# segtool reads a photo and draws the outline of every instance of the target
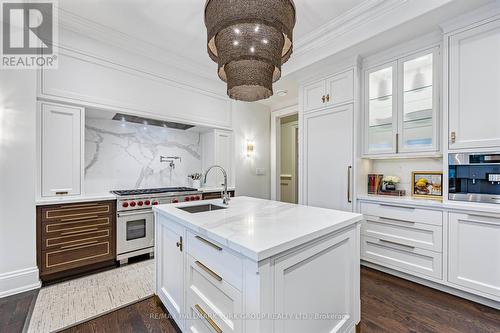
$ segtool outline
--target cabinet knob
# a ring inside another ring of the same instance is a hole
[[[326,102],[329,102],[330,100],[330,96],[328,93],[326,96]]]
[[[325,103],[326,98],[324,94],[322,97],[322,102]]]

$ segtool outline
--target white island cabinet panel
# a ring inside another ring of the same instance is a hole
[[[449,268],[449,282],[481,293],[485,293],[495,300],[500,301],[500,218],[494,218],[489,216],[449,213]]]
[[[40,105],[41,112],[40,119],[41,123],[40,130],[40,163],[41,161],[40,173],[41,197],[49,197],[67,195],[77,195],[81,194],[81,185],[83,177],[82,159],[83,145],[83,114],[84,110],[81,108],[42,102]]]
[[[156,265],[156,275],[157,293],[170,314],[175,317],[178,325],[182,328],[184,325],[184,318],[180,317],[184,314],[185,295],[184,297],[184,256],[183,249],[184,230],[181,226],[174,223],[169,224],[159,220],[156,224],[155,257],[162,256],[164,259],[161,265]],[[156,216],[157,219],[164,220],[164,216]]]
[[[275,265],[275,292],[276,313],[304,314],[309,317],[292,320],[276,320],[275,325],[275,332],[289,333],[316,332],[343,332],[354,326],[356,319],[353,315],[356,311],[356,287],[359,276],[359,269],[358,262],[353,254],[359,252],[359,245],[356,238],[356,230],[352,230],[319,243],[311,247],[276,260]],[[315,317],[316,314],[331,315],[323,318]],[[303,288],[304,281],[309,281],[307,288]]]
[[[360,267],[359,248],[361,215],[352,213],[298,205],[246,197],[236,197],[226,206],[221,206],[220,200],[162,205],[154,207],[157,243],[155,255],[157,274],[157,294],[184,332],[243,332],[262,333],[285,332],[353,332],[360,319],[359,271]],[[191,213],[181,208],[210,203],[224,208],[205,212]],[[186,245],[182,253],[176,246],[180,235],[186,235]],[[183,294],[186,298],[185,307],[181,306]],[[186,318],[185,325],[181,318]]]
[[[486,24],[482,25],[451,36],[449,40],[449,103],[450,149],[483,148],[496,148],[500,147],[500,27],[500,19]]]
[[[162,119],[218,127],[231,128],[231,104],[228,98],[175,82],[163,77],[121,66],[97,59],[79,55],[60,53],[59,60],[59,68],[55,70],[41,70],[39,95],[44,98],[59,99],[89,106],[121,110],[149,117],[158,117]]]

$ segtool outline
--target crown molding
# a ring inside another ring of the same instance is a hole
[[[58,7],[59,23],[59,27],[84,36],[89,37],[105,44],[127,50],[134,44],[134,49],[133,53],[151,59],[168,67],[172,67],[203,78],[214,81],[218,80],[213,69],[195,62],[187,60],[185,58],[157,45],[151,43],[123,32],[104,25]],[[161,57],[155,57],[155,55],[161,55]]]
[[[486,21],[498,19],[500,18],[500,0],[495,0],[490,3],[479,8],[475,10],[459,16],[441,24],[440,26],[445,35],[453,32],[464,28],[477,23],[481,24],[481,22]]]
[[[417,1],[405,0],[368,0],[332,21],[318,30],[313,32],[311,36],[306,38],[309,42],[296,42],[294,53],[289,61],[283,68],[284,76],[288,75],[321,60],[348,49],[353,46],[418,17],[449,3],[454,0],[421,0]],[[312,36],[317,36],[316,40]]]

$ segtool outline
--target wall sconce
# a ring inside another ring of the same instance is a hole
[[[254,142],[252,141],[247,141],[246,146],[246,153],[247,157],[252,157],[254,154]]]

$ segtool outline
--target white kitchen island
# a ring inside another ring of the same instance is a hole
[[[223,209],[192,213],[179,208],[211,204],[223,207],[221,199],[158,206],[154,208],[156,244],[155,252],[156,270],[156,293],[183,332],[216,333],[226,332],[267,333],[273,332],[292,333],[353,332],[360,318],[359,274],[360,270],[360,223],[363,215],[246,197],[236,197]]]

